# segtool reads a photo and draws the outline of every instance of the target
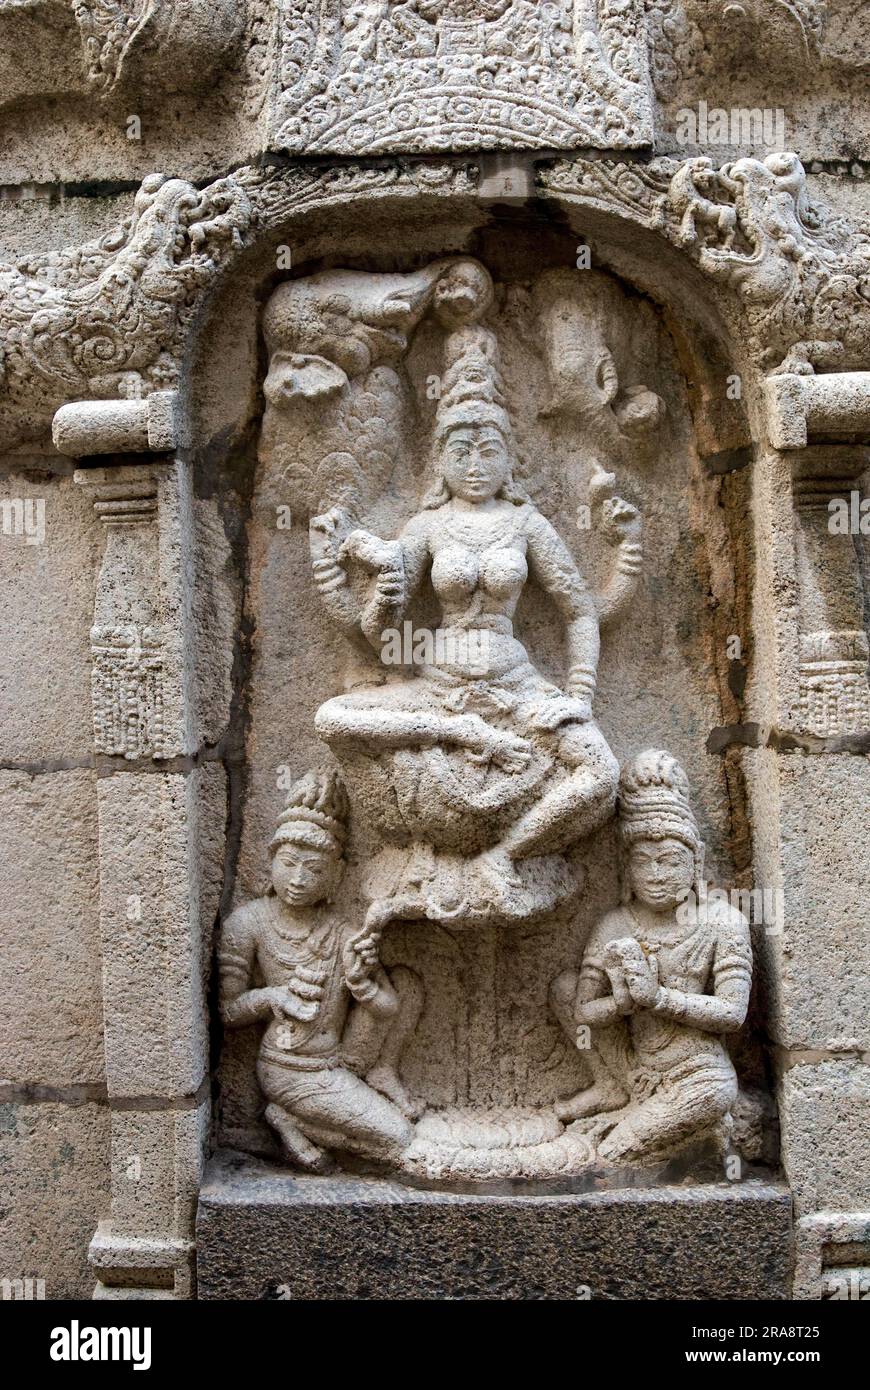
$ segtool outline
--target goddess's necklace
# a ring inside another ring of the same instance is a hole
[[[514,517],[509,514],[494,517],[489,523],[470,519],[464,520],[460,513],[452,512],[444,520],[443,525],[452,539],[470,548],[481,550],[485,550],[504,541],[514,539],[517,533],[517,528]]]

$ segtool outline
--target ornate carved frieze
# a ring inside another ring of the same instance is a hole
[[[652,124],[643,5],[634,0],[620,4],[607,0],[557,0],[541,5],[523,0],[307,0],[302,4],[281,6],[272,143],[293,153],[365,154],[515,147],[540,148],[633,148],[651,143]]]
[[[175,386],[193,318],[219,272],[255,234],[316,207],[360,196],[435,199],[474,196],[477,184],[469,169],[431,164],[380,169],[292,170],[244,169],[199,191],[187,182],[154,175],[144,181],[128,221],[98,241],[0,269],[0,332],[4,373],[0,385],[0,440],[6,448],[45,434],[56,411],[68,401],[146,396]],[[714,168],[708,159],[646,164],[592,160],[559,161],[538,173],[541,194],[603,211],[657,232],[688,255],[710,279],[734,334],[765,373],[774,368],[793,374],[860,368],[870,343],[870,301],[865,297],[870,271],[870,238],[807,197],[804,170],[795,156],[786,154]]]

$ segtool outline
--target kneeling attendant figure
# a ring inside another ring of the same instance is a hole
[[[271,888],[266,895],[235,910],[224,925],[219,952],[222,1018],[229,1028],[267,1020],[256,1072],[268,1104],[264,1116],[280,1138],[285,1155],[299,1167],[324,1172],[331,1164],[323,1149],[340,1149],[385,1161],[396,1160],[412,1138],[412,1106],[396,1071],[401,1049],[417,1022],[423,1000],[416,974],[399,966],[390,978],[379,962],[377,933],[366,929],[350,932],[331,904],[343,871],[347,797],[336,774],[310,774],[293,788],[272,841]]]
[[[579,971],[564,971],[551,986],[551,1005],[563,1028],[584,1053],[593,1083],[558,1107],[565,1122],[596,1116],[597,1152],[604,1161],[639,1161],[665,1153],[712,1126],[728,1112],[737,1096],[737,1078],[722,1036],[739,1030],[746,1016],[751,982],[752,954],[747,918],[718,895],[703,897],[703,845],[689,802],[689,785],[681,766],[665,751],[645,751],[625,769],[620,780],[618,807],[622,856],[622,905],[604,916],[592,932]]]

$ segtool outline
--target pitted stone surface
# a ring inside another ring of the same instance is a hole
[[[785,1187],[762,1183],[612,1192],[589,1195],[480,1196],[418,1191],[384,1180],[295,1178],[237,1156],[221,1155],[206,1173],[197,1218],[199,1297],[206,1299],[555,1299],[778,1299],[788,1297],[791,1233],[790,1199]]]

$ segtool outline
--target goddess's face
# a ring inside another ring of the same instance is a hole
[[[640,839],[631,844],[628,857],[628,875],[632,893],[641,903],[658,912],[674,909],[686,896],[694,881],[695,868],[692,850],[677,839],[649,840]]]
[[[444,478],[452,496],[471,503],[485,502],[496,496],[510,477],[511,469],[507,447],[499,431],[495,427],[467,425],[454,428],[447,437],[442,454],[442,466]]]
[[[337,881],[338,867],[336,856],[326,851],[298,844],[286,843],[278,847],[273,857],[271,874],[273,887],[277,895],[288,907],[295,908],[311,906],[328,898],[334,889]]]

